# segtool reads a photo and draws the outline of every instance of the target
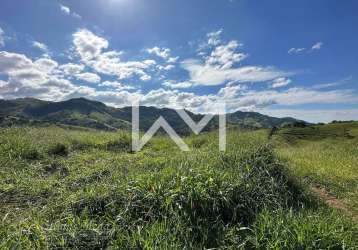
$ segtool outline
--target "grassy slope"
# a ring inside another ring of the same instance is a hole
[[[354,214],[358,215],[358,123],[338,123],[304,128],[284,129],[280,130],[274,138],[276,142],[278,150],[277,151],[282,159],[289,161],[291,168],[295,175],[300,177],[313,184],[318,184],[345,202],[350,208]]]
[[[132,109],[131,107],[119,108],[115,108],[107,106],[103,103],[82,98],[72,99],[60,102],[51,102],[28,98],[23,99],[7,100],[0,100],[0,126],[7,127],[14,125],[23,126],[23,124],[36,126],[41,125],[45,122],[50,124],[79,126],[104,130],[109,131],[123,130],[124,129],[130,130]],[[242,112],[238,111],[227,115],[227,120],[229,124],[243,127],[256,128],[269,128],[286,124],[292,124],[299,121],[292,118],[277,118],[268,116],[253,112]],[[185,122],[179,116],[175,110],[166,108],[159,109],[154,107],[142,107],[140,109],[140,128],[147,131],[157,119],[161,116],[174,128],[177,133],[188,135],[191,131]],[[205,129],[212,130],[218,128],[218,117],[214,117]],[[194,114],[188,111],[187,114],[197,121],[202,119],[204,115],[198,114]]]
[[[272,249],[295,248],[326,248],[331,247],[353,249],[356,244],[357,227],[342,215],[318,203],[288,175],[285,167],[278,161],[267,143],[267,131],[246,132],[232,131],[228,137],[228,151],[219,154],[216,135],[212,133],[186,139],[193,149],[190,153],[180,152],[167,137],[157,137],[142,151],[136,154],[130,153],[130,137],[126,134],[52,128],[4,129],[0,131],[0,242],[0,248],[89,248],[111,247],[121,249],[142,248],[147,249],[220,248],[263,248]]]

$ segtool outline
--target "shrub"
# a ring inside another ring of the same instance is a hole
[[[40,154],[37,149],[30,147],[22,151],[21,158],[29,160],[36,160],[41,158]]]
[[[56,144],[51,144],[48,149],[47,152],[49,155],[60,156],[67,156],[69,152],[68,148],[65,144],[59,143],[54,143]]]

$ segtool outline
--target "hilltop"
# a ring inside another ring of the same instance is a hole
[[[12,100],[0,100],[0,126],[32,124],[58,124],[84,127],[112,131],[119,129],[129,129],[131,126],[131,107],[117,108],[111,107],[97,101],[90,100],[83,98],[79,98],[58,102],[43,101],[31,98],[24,98]],[[247,128],[265,128],[280,127],[289,124],[293,124],[297,122],[303,122],[293,118],[278,118],[269,116],[254,112],[246,112],[239,111],[227,114],[227,121],[229,125]],[[146,130],[162,115],[168,122],[178,133],[185,134],[190,133],[190,129],[180,117],[174,109],[150,107],[140,106],[140,128]],[[205,128],[207,131],[218,127],[218,118],[216,116]],[[204,114],[197,114],[187,111],[194,121],[200,121]]]

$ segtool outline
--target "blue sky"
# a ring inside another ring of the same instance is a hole
[[[24,97],[33,97],[47,100],[58,101],[76,97],[84,97],[101,101],[109,105],[120,107],[130,105],[135,100],[140,99],[143,105],[189,109],[195,112],[210,112],[217,102],[226,102],[228,111],[255,111],[279,117],[291,116],[314,122],[338,119],[358,119],[358,32],[357,1],[309,0],[292,1],[226,0],[196,0],[190,1],[168,0],[88,0],[64,1],[34,0],[30,1],[14,0],[0,1],[0,98],[9,99]]]

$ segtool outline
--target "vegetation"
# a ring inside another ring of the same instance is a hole
[[[352,213],[356,216],[358,215],[358,131],[358,122],[344,122],[339,123],[335,123],[324,125],[311,126],[304,128],[295,128],[283,129],[276,133],[274,137],[277,147],[277,151],[280,157],[284,160],[289,161],[289,165],[295,176],[300,177],[310,184],[321,187],[336,197],[342,200]]]
[[[347,131],[341,136],[321,139],[292,138],[297,128],[278,129],[271,137],[272,142],[268,141],[269,130],[246,131],[233,129],[229,132],[227,152],[219,153],[217,136],[214,132],[196,136],[191,135],[185,138],[192,150],[184,153],[179,150],[167,136],[158,135],[140,152],[132,153],[130,135],[125,132],[107,132],[87,129],[63,128],[56,126],[38,127],[4,128],[0,130],[0,249],[68,248],[83,249],[113,248],[118,249],[304,249],[354,249],[358,244],[358,226],[349,216],[326,205],[314,195],[300,177],[308,176],[322,185],[340,190],[343,197],[357,198],[344,191],[355,186],[357,173],[354,161],[356,157],[355,127],[351,124],[348,133],[354,139],[347,139]],[[334,145],[322,152],[328,155],[323,163],[308,169],[309,163],[319,163],[321,159],[315,159],[314,152],[320,153],[319,149],[309,154],[307,150],[320,146],[323,151],[329,141],[345,145],[345,151]],[[333,159],[338,151],[344,155],[338,161],[344,174],[333,170]],[[291,156],[287,147],[293,148],[296,155]],[[330,129],[329,125],[317,131]],[[323,165],[328,163],[328,169],[324,170]]]
[[[61,102],[51,102],[28,98],[23,99],[9,100],[0,100],[0,126],[26,125],[39,126],[44,126],[49,124],[78,126],[109,131],[115,131],[119,129],[127,130],[131,128],[131,115],[132,107],[118,108],[109,107],[102,103],[81,98],[73,99]],[[288,125],[300,122],[292,118],[277,118],[268,116],[253,112],[244,112],[239,111],[227,115],[228,123],[232,126],[238,126],[242,128],[270,128],[276,126]],[[179,116],[175,110],[166,108],[160,109],[153,107],[142,107],[140,109],[140,123],[141,129],[147,131],[160,116],[163,116],[178,134],[189,135],[192,131]],[[216,116],[208,125],[205,129],[208,131],[218,128],[218,119]],[[202,119],[204,115],[196,114],[187,111],[192,118],[197,121]]]

